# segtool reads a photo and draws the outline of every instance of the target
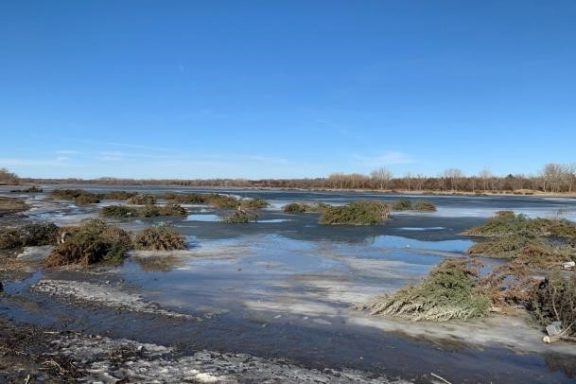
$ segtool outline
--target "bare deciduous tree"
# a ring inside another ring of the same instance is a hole
[[[462,178],[464,178],[464,174],[460,169],[454,168],[450,168],[452,169],[447,169],[444,173],[444,177],[449,180],[450,186],[451,191],[457,191],[458,189],[459,184]]]
[[[377,184],[379,189],[383,190],[387,189],[389,183],[392,178],[392,174],[390,171],[383,167],[381,167],[371,172],[371,177],[373,181]]]
[[[483,169],[479,174],[479,176],[482,181],[482,189],[485,191],[494,189],[493,186],[492,180],[493,176],[491,172],[487,169]]]

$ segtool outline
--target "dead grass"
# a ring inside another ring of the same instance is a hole
[[[417,201],[413,202],[408,199],[401,199],[391,204],[391,209],[395,211],[416,211],[431,212],[436,211],[436,207],[433,203],[426,201]]]
[[[183,216],[187,215],[187,210],[178,204],[174,203],[169,203],[164,206],[148,205],[141,207],[137,207],[122,205],[114,205],[103,207],[100,212],[101,216],[112,218],[146,218],[164,216]]]
[[[94,219],[86,222],[72,230],[69,236],[64,243],[58,245],[48,257],[44,263],[46,267],[53,267],[67,265],[80,265],[87,266],[98,263],[104,263],[117,264],[122,263],[126,256],[127,251],[132,247],[131,239],[127,232],[117,227],[108,224],[100,220]]]
[[[55,224],[49,223],[30,223],[11,228],[7,228],[0,232],[0,249],[15,249],[28,246],[55,245],[57,241],[59,229]]]
[[[29,206],[25,202],[21,200],[16,198],[2,197],[0,195],[0,216],[4,215],[9,214],[25,211],[29,209]]]
[[[473,228],[463,233],[468,236],[489,237],[495,237],[508,236],[513,234],[526,235],[537,237],[558,238],[563,239],[576,240],[576,223],[563,219],[554,219],[536,218],[532,219],[520,214],[517,215],[510,211],[500,211],[484,224]]]
[[[224,217],[222,221],[227,224],[246,224],[252,222],[256,222],[258,218],[258,215],[248,212],[244,210],[237,210],[229,215]]]
[[[421,283],[404,288],[391,295],[386,295],[376,299],[360,308],[367,311],[372,315],[383,315],[403,318],[415,321],[446,321],[454,319],[469,319],[487,315],[490,308],[490,300],[479,288],[479,276],[478,267],[465,260],[445,260],[430,273]]]
[[[156,197],[152,195],[146,194],[138,194],[136,195],[131,197],[127,200],[128,204],[139,205],[155,205],[156,203]]]
[[[174,228],[166,225],[161,225],[155,227],[147,228],[135,235],[133,240],[134,248],[140,250],[161,250],[165,251],[170,250],[181,250],[186,249],[186,244],[185,237]]]
[[[329,225],[347,224],[350,225],[374,225],[383,223],[388,219],[390,211],[388,204],[378,201],[355,201],[343,206],[329,207],[321,211],[320,224]]]
[[[556,273],[549,276],[545,281],[540,284],[536,290],[529,309],[531,309],[534,316],[541,325],[545,326],[555,321],[561,322],[561,327],[565,336],[576,336],[576,275],[572,274],[568,275],[564,275]]]
[[[269,203],[265,200],[261,198],[254,198],[252,199],[242,200],[240,205],[242,209],[260,209],[265,208],[269,206]]]

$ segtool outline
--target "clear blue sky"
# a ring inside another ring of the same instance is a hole
[[[407,172],[435,175],[454,166],[471,175],[486,167],[496,174],[537,172],[546,162],[576,162],[576,1],[512,0],[499,1],[313,0],[260,1],[60,0],[1,0],[0,7],[0,164],[24,176],[53,177],[174,177],[187,178],[236,177],[240,178],[322,176],[335,171],[364,173],[383,165],[399,176]]]

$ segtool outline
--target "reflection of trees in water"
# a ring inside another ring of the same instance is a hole
[[[573,355],[547,354],[544,358],[545,363],[548,369],[553,372],[561,372],[567,376],[571,378],[576,378],[576,357]]]

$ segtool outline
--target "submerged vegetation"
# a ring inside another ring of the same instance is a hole
[[[129,235],[126,231],[108,224],[101,220],[95,219],[87,221],[78,227],[68,227],[68,236],[65,242],[58,245],[50,254],[44,263],[46,267],[53,267],[73,264],[87,266],[101,262],[113,264],[120,264],[125,258],[128,250],[133,246]]]
[[[148,194],[137,194],[137,195],[130,197],[127,201],[128,204],[139,205],[155,205],[156,203],[156,197],[152,195]]]
[[[59,229],[55,224],[49,223],[30,223],[11,228],[3,229],[0,233],[0,249],[13,249],[30,246],[34,246],[51,245],[56,244],[58,235]]]
[[[445,260],[437,267],[419,284],[404,288],[391,295],[387,295],[376,299],[361,308],[368,311],[373,315],[389,315],[417,321],[427,320],[432,321],[445,321],[453,319],[467,319],[484,316],[490,311],[490,300],[479,288],[479,275],[478,268],[463,260]]]
[[[332,206],[322,210],[320,220],[320,224],[331,225],[343,224],[354,225],[374,225],[383,223],[388,219],[390,210],[388,205],[382,202],[376,201],[355,201],[343,206]]]
[[[133,243],[135,249],[140,250],[162,250],[166,251],[171,250],[182,250],[186,248],[186,242],[184,236],[180,234],[177,230],[170,226],[166,225],[161,225],[145,229],[134,236]]]

